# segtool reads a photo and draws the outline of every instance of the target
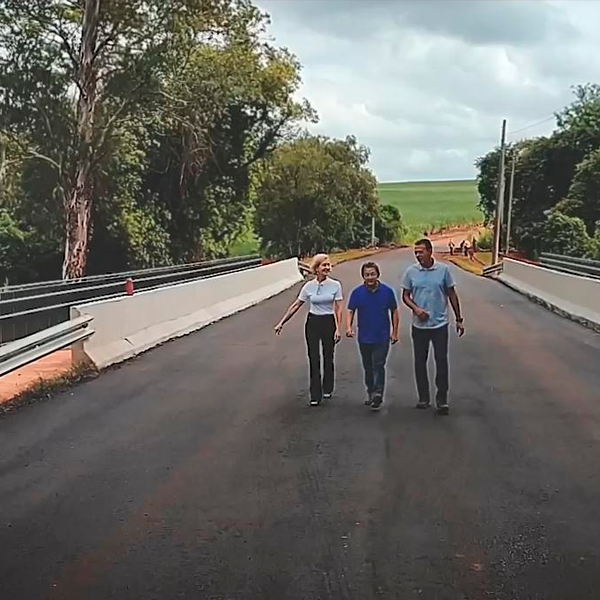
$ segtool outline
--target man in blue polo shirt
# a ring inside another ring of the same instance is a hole
[[[379,410],[383,402],[385,382],[385,367],[390,345],[397,343],[399,336],[399,318],[398,305],[395,293],[393,289],[380,281],[380,270],[377,264],[373,262],[368,262],[362,265],[361,274],[365,283],[352,291],[348,304],[347,337],[354,337],[353,325],[355,312],[358,311],[358,342],[364,370],[367,393],[366,405],[370,405],[372,410]]]
[[[465,329],[459,299],[455,289],[455,282],[448,266],[434,260],[432,243],[427,239],[421,239],[414,244],[414,252],[417,262],[409,267],[405,273],[401,285],[403,289],[402,301],[413,311],[413,323],[412,332],[416,383],[419,397],[416,408],[425,409],[430,406],[430,396],[427,364],[430,344],[433,344],[436,366],[436,385],[437,389],[436,402],[438,414],[447,415],[449,411],[448,398],[449,385],[448,352],[448,334],[449,324],[448,303],[452,306],[456,319],[456,328],[459,336],[464,335]]]

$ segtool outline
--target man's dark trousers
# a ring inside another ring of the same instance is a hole
[[[427,364],[430,342],[433,346],[436,368],[436,384],[437,390],[436,401],[438,405],[447,403],[449,386],[448,349],[448,325],[433,329],[412,327],[412,334],[414,355],[415,375],[420,403],[430,403],[430,394]]]
[[[359,343],[360,352],[365,376],[365,384],[370,398],[372,399],[376,397],[383,398],[385,383],[385,368],[389,350],[390,342],[379,344]]]

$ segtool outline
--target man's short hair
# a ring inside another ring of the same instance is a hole
[[[414,245],[417,246],[425,246],[426,248],[429,252],[433,252],[433,246],[430,240],[426,238],[419,239],[421,240],[416,241]]]
[[[363,264],[361,268],[361,274],[364,278],[364,274],[366,270],[370,268],[375,270],[377,274],[378,278],[380,275],[380,269],[377,263],[370,261],[363,263]]]

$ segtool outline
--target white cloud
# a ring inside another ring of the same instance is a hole
[[[308,98],[319,114],[320,122],[310,128],[315,132],[338,137],[352,134],[372,149],[371,166],[381,180],[463,178],[475,176],[474,160],[498,142],[501,119],[507,117],[509,132],[541,120],[571,101],[571,85],[594,81],[600,71],[600,40],[595,29],[600,17],[600,3],[588,2],[485,0],[256,0],[259,7],[272,15],[272,26],[268,30],[278,44],[287,47],[298,56],[303,66],[301,95]],[[518,135],[549,133],[553,122],[546,122]]]

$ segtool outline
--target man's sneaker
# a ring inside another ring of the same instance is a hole
[[[437,414],[440,415],[448,415],[449,413],[449,406],[447,402],[443,402],[445,403],[441,403],[437,404]]]
[[[418,409],[428,409],[430,406],[430,402],[419,400],[415,407]]]
[[[370,407],[373,401],[371,393],[369,393],[368,392],[367,397],[364,402],[365,405]]]
[[[377,396],[373,398],[371,405],[371,410],[376,411],[380,409],[383,402],[383,398],[381,396]]]
[[[325,393],[324,395],[323,393],[323,398],[326,399],[331,399],[332,397],[332,393]]]
[[[319,400],[310,400],[310,406],[317,406],[321,403],[320,402]]]

